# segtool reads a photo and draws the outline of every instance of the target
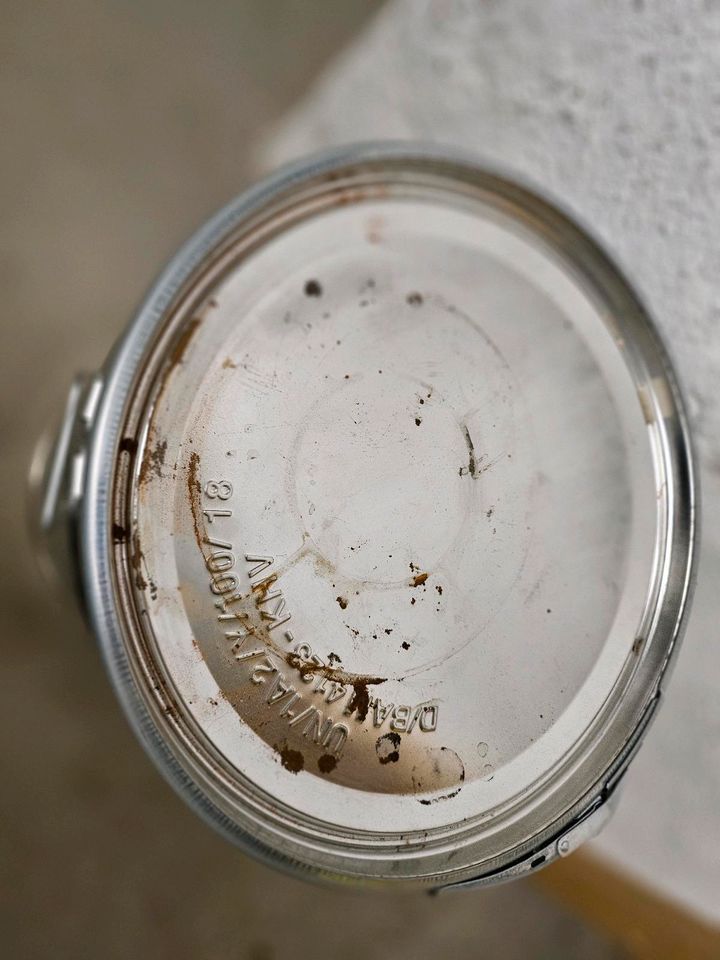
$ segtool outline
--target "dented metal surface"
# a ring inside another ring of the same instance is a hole
[[[687,593],[692,541],[692,480],[683,422],[669,369],[642,308],[605,256],[561,213],[505,179],[427,151],[387,147],[331,157],[277,178],[222,215],[166,274],[113,362],[91,464],[85,538],[86,585],[107,562],[91,611],[120,696],[154,756],[212,820],[251,850],[328,875],[446,884],[498,873],[517,862],[546,863],[561,834],[597,804],[658,685],[679,628]],[[105,508],[113,513],[108,532],[99,521]]]

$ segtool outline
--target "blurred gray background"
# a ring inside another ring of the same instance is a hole
[[[621,950],[527,883],[435,900],[423,895],[369,894],[309,887],[256,865],[212,833],[176,798],[145,757],[120,714],[89,636],[76,613],[49,594],[37,571],[25,534],[25,473],[35,438],[59,414],[72,374],[99,365],[160,266],[203,218],[241,189],[254,174],[260,141],[330,59],[382,5],[380,0],[207,0],[202,4],[179,0],[75,0],[71,3],[3,2],[0,36],[0,281],[4,293],[0,389],[2,551],[0,555],[0,617],[3,657],[0,733],[3,778],[0,819],[0,939],[3,956],[15,958],[154,957],[266,960],[288,957],[397,958],[477,957],[534,960],[621,958]]]

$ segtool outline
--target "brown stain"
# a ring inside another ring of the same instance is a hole
[[[275,649],[289,665],[295,667],[305,679],[313,675],[318,675],[337,682],[355,687],[365,685],[377,685],[387,682],[387,677],[376,677],[348,672],[338,667],[326,665],[304,660],[296,652],[281,652]]]
[[[116,523],[113,523],[111,529],[111,535],[114,544],[119,544],[126,543],[128,539],[128,534],[126,529],[122,526]]]
[[[198,546],[203,554],[204,527],[201,509],[201,485],[198,476],[199,472],[200,458],[197,452],[192,452],[189,458],[187,476],[188,495],[192,518],[195,537]]]
[[[333,194],[330,202],[334,206],[340,206],[340,207],[373,199],[383,199],[387,197],[388,193],[387,187],[381,184],[373,185],[347,187],[339,187]]]
[[[140,590],[146,590],[149,586],[150,590],[150,596],[152,600],[157,600],[157,587],[149,573],[145,559],[145,555],[140,548],[140,538],[136,530],[130,539],[130,550],[128,554],[128,559],[132,568],[135,573],[135,586]]]
[[[141,591],[149,590],[151,599],[156,601],[158,594],[157,586],[150,575],[140,543],[138,531],[134,531],[132,535],[129,539],[130,543],[130,548],[127,555],[129,563],[134,573],[135,584],[137,589]],[[127,532],[125,532],[126,540],[127,543]]]
[[[270,590],[277,580],[277,574],[272,574],[263,580],[251,585],[251,592],[250,596],[254,596],[256,605],[259,605],[265,601]]]
[[[281,763],[284,768],[295,774],[301,771],[304,767],[304,756],[299,750],[295,750],[286,745],[281,748],[276,744],[275,749],[279,754]]]
[[[333,754],[323,754],[318,760],[318,767],[321,773],[326,774],[331,773],[336,767],[338,760]]]
[[[645,642],[643,637],[636,637],[633,643],[631,648],[632,652],[635,656],[638,656]]]
[[[369,710],[370,702],[369,692],[367,688],[367,683],[362,681],[356,681],[353,685],[353,693],[349,701],[346,709],[349,714],[356,711],[358,720],[362,722],[366,719]]]
[[[369,711],[370,703],[369,686],[385,683],[388,678],[369,676],[351,673],[340,668],[303,660],[299,655],[293,652],[282,652],[273,647],[275,653],[282,657],[288,664],[298,670],[303,679],[308,679],[313,676],[318,675],[352,688],[353,692],[344,711],[349,715],[356,711],[358,721],[364,721]]]
[[[168,446],[167,440],[159,441],[152,447],[147,444],[138,478],[138,485],[143,486],[151,476],[162,479],[162,469],[164,465]]]
[[[417,291],[414,291],[407,294],[406,301],[410,306],[417,307],[421,306],[423,304],[424,300],[423,296]]]
[[[322,296],[323,288],[317,279],[310,279],[305,283],[304,290],[305,295],[309,297],[314,297],[318,298]]]
[[[341,596],[337,596],[336,600],[342,610],[346,609],[348,605],[348,598]]]
[[[123,437],[120,442],[118,451],[128,453],[132,457],[134,457],[137,451],[138,443],[136,439],[132,437]]]
[[[312,560],[316,571],[319,575],[331,580],[335,575],[337,571],[335,565],[325,556],[320,552],[313,542],[309,534],[306,531],[303,535],[303,541],[302,545],[296,553],[291,557],[287,561],[282,568],[278,570],[278,576],[283,574],[305,558],[308,557]]]
[[[143,571],[144,555],[140,547],[138,532],[134,532],[131,541],[131,549],[129,553],[129,561],[131,566],[135,573],[135,579],[136,587],[140,590],[145,590],[147,586],[147,582],[143,575]]]
[[[463,433],[468,449],[468,466],[467,471],[471,477],[475,478],[477,466],[475,456],[474,445],[468,428],[464,423],[462,426]]]
[[[418,587],[424,585],[427,580],[429,576],[429,573],[425,572],[417,574],[412,578],[411,585],[413,587]]]
[[[401,742],[401,738],[398,733],[390,732],[379,737],[376,741],[376,751],[380,764],[384,765],[398,762],[400,758],[399,750]]]
[[[168,373],[183,362],[184,356],[190,342],[195,333],[202,322],[202,318],[198,316],[193,316],[186,324],[178,336],[174,346],[169,355],[169,362]],[[210,306],[215,305],[215,301],[210,301]]]
[[[237,365],[230,357],[226,357],[222,364],[222,369],[237,369]]]

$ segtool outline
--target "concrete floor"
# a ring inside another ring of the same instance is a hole
[[[5,956],[16,958],[138,957],[268,960],[281,957],[410,958],[465,957],[596,960],[621,957],[618,950],[528,885],[517,884],[478,894],[431,900],[423,896],[382,896],[316,889],[258,867],[209,831],[169,790],[136,744],[118,710],[92,643],[77,615],[46,592],[25,537],[25,473],[34,438],[57,414],[73,371],[98,365],[160,265],[204,216],[240,189],[252,173],[254,145],[334,52],[380,4],[377,0],[265,0],[261,2],[138,0],[44,4],[5,1],[1,39],[0,277],[3,293],[0,418],[3,549],[0,553],[0,634],[3,640],[3,694],[0,698],[0,749],[4,773],[0,804],[0,930]]]

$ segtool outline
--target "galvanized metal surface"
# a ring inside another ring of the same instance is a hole
[[[257,854],[321,874],[444,883],[542,865],[563,849],[563,836],[611,791],[649,705],[655,703],[687,595],[693,526],[692,478],[682,417],[669,368],[642,309],[616,269],[578,227],[529,191],[434,148],[376,146],[337,152],[282,173],[226,209],[171,264],[107,368],[103,394],[90,435],[80,542],[88,606],[119,696],[160,766],[209,819]]]

